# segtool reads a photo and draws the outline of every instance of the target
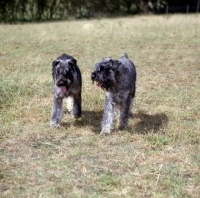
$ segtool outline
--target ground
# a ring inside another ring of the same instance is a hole
[[[195,14],[191,15],[182,15],[140,16],[110,19],[101,19],[32,24],[6,25],[0,25],[0,39],[1,43],[0,52],[0,115],[0,192],[2,197],[164,197],[200,197],[200,191],[200,145],[200,40],[200,15]],[[94,64],[107,55],[117,59],[124,51],[128,54],[130,59],[135,63],[137,71],[137,89],[133,109],[133,115],[129,121],[129,127],[123,131],[114,131],[110,136],[100,136],[100,124],[102,116],[105,92],[91,83],[90,75],[93,70]],[[63,53],[67,53],[75,57],[82,73],[83,81],[82,100],[83,118],[76,121],[65,111],[61,127],[53,130],[49,126],[53,95],[53,89],[51,73],[51,62]]]

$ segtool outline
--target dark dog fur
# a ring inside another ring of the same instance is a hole
[[[101,62],[95,64],[94,72],[92,72],[91,76],[92,82],[96,81],[98,86],[105,90],[106,90],[106,95],[104,107],[104,112],[102,121],[101,125],[102,127],[101,134],[109,134],[114,127],[114,115],[118,120],[118,129],[123,129],[127,126],[130,113],[131,113],[131,109],[136,88],[136,70],[134,65],[132,61],[127,57],[129,56],[125,53],[117,60],[110,58],[112,57],[107,57],[103,58]]]
[[[82,102],[81,96],[82,82],[81,73],[79,68],[77,65],[77,61],[71,56],[66,54],[62,54],[62,55],[52,62],[52,74],[54,85],[54,93],[53,104],[50,122],[50,126],[53,127],[58,127],[60,124],[62,118],[63,110],[63,98],[67,98],[67,107],[68,109],[71,113],[73,117],[77,119],[77,118],[81,117],[82,110],[81,107],[81,100]]]

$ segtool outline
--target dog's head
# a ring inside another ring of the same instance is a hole
[[[69,88],[73,82],[74,76],[75,67],[76,63],[76,59],[70,58],[72,59],[64,60],[58,59],[53,61],[52,64],[52,74],[54,82],[56,86],[60,87],[62,93],[65,93]]]
[[[115,60],[110,57],[104,57],[101,62],[95,64],[94,70],[91,75],[91,79],[94,83],[95,80],[97,82],[97,86],[103,88],[103,89],[107,89],[112,86],[116,83],[115,75],[118,68],[120,64],[121,63],[117,60]]]

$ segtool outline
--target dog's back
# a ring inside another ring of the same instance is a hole
[[[118,90],[127,90],[132,96],[133,97],[135,96],[136,82],[136,71],[134,63],[129,59],[127,54],[125,53],[119,58],[119,62],[121,63],[118,69],[120,75],[117,76],[119,82],[120,82],[118,86]]]
[[[123,53],[120,58],[120,59],[123,58],[127,58],[128,60],[128,56],[127,53]]]
[[[119,59],[120,62],[129,67],[131,67],[135,70],[136,70],[135,67],[134,63],[129,59],[127,54],[126,53],[122,54],[122,55]]]
[[[119,61],[124,68],[124,69],[128,69],[130,73],[134,74],[133,75],[133,77],[134,79],[132,80],[136,81],[136,71],[134,63],[129,59],[127,54],[126,53],[122,54],[122,55],[119,59]]]

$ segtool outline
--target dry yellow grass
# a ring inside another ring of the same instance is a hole
[[[200,100],[200,15],[169,15],[165,16],[143,16],[123,18],[34,24],[16,25],[0,25],[0,72],[0,192],[2,197],[163,197],[200,197],[200,191]],[[117,58],[125,51],[134,62],[138,73],[136,98],[133,110],[134,116],[130,119],[128,129],[124,131],[115,131],[112,135],[104,137],[99,136],[105,93],[91,83],[90,76],[95,62],[99,61],[106,56]],[[62,125],[59,129],[49,129],[49,124],[52,102],[51,62],[63,52],[73,55],[77,60],[82,73],[83,81],[83,116],[81,120],[75,122],[68,114],[64,115]]]

